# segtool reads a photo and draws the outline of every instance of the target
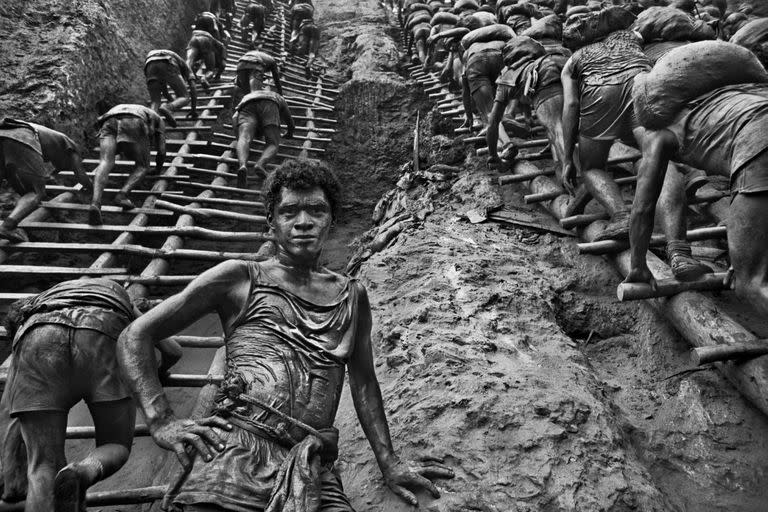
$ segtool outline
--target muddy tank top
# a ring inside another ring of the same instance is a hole
[[[332,426],[343,385],[346,362],[354,347],[358,314],[357,308],[359,284],[354,280],[347,280],[337,297],[328,304],[315,304],[283,288],[266,274],[258,263],[252,262],[248,266],[251,285],[246,306],[235,321],[226,341],[227,359],[227,380],[238,379],[244,383],[244,392],[315,428],[326,428]],[[271,414],[254,407],[249,413],[250,419],[268,424],[277,421]]]

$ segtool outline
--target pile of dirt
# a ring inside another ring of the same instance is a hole
[[[7,2],[0,11],[0,31],[3,35],[3,51],[0,55],[0,113],[5,116],[34,121],[63,131],[81,143],[95,136],[93,126],[98,109],[147,96],[143,72],[144,56],[152,48],[168,48],[183,52],[189,27],[197,13],[207,4],[207,0],[138,0],[127,2],[108,0],[39,0],[32,2]]]

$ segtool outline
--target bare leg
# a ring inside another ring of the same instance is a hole
[[[89,214],[89,223],[93,225],[100,225],[103,223],[100,211],[102,200],[103,192],[106,186],[109,174],[114,169],[117,144],[115,138],[111,136],[100,138],[100,162],[94,172],[94,177],[93,194]]]
[[[53,490],[55,475],[66,463],[64,449],[67,416],[65,412],[51,411],[21,413],[19,417],[23,439],[27,448],[28,468],[27,474],[29,483],[25,508],[26,512],[50,512],[54,510]]]
[[[165,107],[171,111],[178,111],[183,107],[190,103],[190,94],[186,84],[180,75],[173,75],[168,85],[173,89],[175,95],[175,99],[167,104]]]
[[[596,140],[579,137],[579,156],[583,179],[586,187],[592,197],[598,201],[612,217],[619,212],[625,212],[629,210],[628,206],[624,204],[620,189],[609,175],[604,170],[613,141]]]
[[[487,126],[489,117],[493,104],[495,94],[493,88],[490,84],[485,84],[472,93],[472,99],[482,120],[483,124]]]
[[[2,444],[0,454],[2,465],[3,488],[2,499],[7,502],[17,502],[23,500],[26,494],[27,486],[27,463],[26,448],[23,442],[19,418],[10,418],[9,395],[5,392],[10,388],[6,387],[0,400],[0,440]],[[13,372],[12,367],[8,372]]]
[[[541,103],[536,110],[536,112],[539,122],[545,126],[555,162],[559,165],[554,166],[558,173],[558,178],[562,179],[559,174],[564,160],[564,140],[562,120],[563,96],[556,96]]]
[[[196,65],[199,55],[199,51],[195,46],[187,48],[187,52],[186,59],[188,66],[195,74],[197,70]]]
[[[128,210],[136,207],[127,197],[131,190],[135,188],[146,175],[149,167],[149,159],[150,153],[149,148],[134,142],[133,144],[126,144],[123,153],[127,158],[135,160],[136,164],[134,169],[127,179],[125,183],[118,193],[115,198],[115,202],[123,208]]]
[[[278,151],[281,139],[280,128],[279,126],[268,126],[263,128],[264,138],[266,145],[261,155],[254,166],[266,176],[266,166],[276,155]]]
[[[57,473],[54,493],[57,512],[79,512],[84,501],[87,488],[113,474],[123,466],[129,457],[135,426],[136,407],[131,398],[116,401],[88,404],[94,423],[96,434],[96,448],[85,458],[79,462],[70,464]]]
[[[755,305],[757,309],[768,316],[768,192],[748,194],[738,194],[732,201],[729,213],[728,232],[729,253],[734,271],[735,287],[736,292],[742,299]]]
[[[250,154],[250,145],[254,138],[256,127],[256,121],[251,119],[238,123],[238,138],[236,144],[236,150],[239,168],[238,169],[238,179],[237,186],[240,188],[247,188],[248,183],[247,170],[247,165]]]
[[[159,112],[159,109],[162,102],[162,92],[166,85],[159,80],[152,80],[147,82],[147,87],[150,97],[151,107],[155,112]]]

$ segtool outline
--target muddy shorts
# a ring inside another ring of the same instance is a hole
[[[731,200],[738,194],[751,194],[768,192],[768,149],[766,149],[746,163],[731,176],[730,180]]]
[[[180,73],[178,66],[170,61],[160,60],[149,62],[145,67],[145,74],[147,86],[150,93],[155,92],[161,94],[166,86],[170,86],[177,98],[189,96],[189,92],[186,84]]]
[[[178,494],[167,494],[165,500],[184,509],[189,506],[214,504],[227,511],[240,512],[252,512],[263,511],[273,487],[280,466],[288,454],[289,449],[273,441],[236,427],[231,431],[217,430],[226,447],[223,452],[213,451],[213,459],[207,463],[196,459],[191,470],[179,487]],[[320,504],[318,512],[355,512],[344,491],[341,479],[334,467],[329,470],[321,469],[320,480]]]
[[[12,188],[21,195],[36,191],[36,189],[44,188],[47,175],[45,164],[42,155],[26,145],[14,140],[0,138],[0,179],[4,177]]]
[[[503,67],[503,62],[501,52],[494,50],[476,52],[467,60],[465,74],[470,87],[470,91],[473,95],[479,89],[484,86],[494,87]]]
[[[248,92],[250,91],[250,80],[252,76],[258,76],[263,82],[264,78],[264,69],[254,64],[252,65],[254,66],[237,70],[236,75],[235,85],[243,91]]]
[[[264,129],[271,126],[280,127],[280,115],[279,108],[276,102],[267,99],[250,101],[239,110],[237,125],[239,131],[240,126],[248,123],[252,123],[256,125],[255,136],[261,138],[264,134]]]
[[[149,141],[147,129],[145,122],[141,119],[137,117],[129,115],[117,116],[110,117],[104,121],[99,132],[99,138],[110,137],[114,137],[117,143],[135,143],[149,148]]]
[[[53,313],[45,313],[33,316],[24,326],[25,330],[14,342],[13,353],[13,378],[8,383],[11,415],[34,411],[67,411],[82,399],[89,403],[110,402],[124,399],[132,396],[121,378],[116,356],[116,338],[94,329],[73,327],[64,323],[44,323],[57,320]],[[80,322],[73,315],[92,315],[106,312],[111,331],[118,333],[129,323],[110,311],[97,308],[73,308],[58,313],[68,312],[71,316],[62,320],[69,323]]]
[[[164,84],[170,83],[174,77],[178,76],[180,72],[176,64],[169,60],[154,60],[146,64],[145,69],[145,77],[147,84],[153,81],[158,81]]]
[[[585,83],[582,88],[580,100],[580,116],[579,135],[594,140],[614,140],[618,139],[634,144],[633,128],[638,125],[634,113],[632,93],[633,78],[631,76],[627,81],[616,84],[590,85]]]

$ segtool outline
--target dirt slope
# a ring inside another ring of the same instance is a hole
[[[93,137],[97,106],[107,106],[126,101],[133,102],[146,96],[143,72],[143,59],[149,49],[164,47],[182,51],[193,16],[205,4],[205,0],[134,0],[130,2],[109,0],[25,0],[4,2],[0,6],[0,32],[4,35],[0,57],[0,114],[39,122],[63,131],[81,142],[89,136]]]

